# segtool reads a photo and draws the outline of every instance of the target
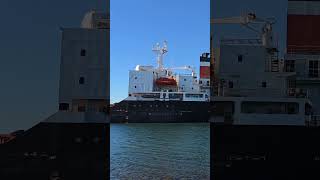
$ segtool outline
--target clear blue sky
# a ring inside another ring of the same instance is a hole
[[[129,74],[129,70],[134,69],[136,65],[156,65],[156,55],[151,51],[152,47],[155,43],[167,40],[169,51],[164,59],[164,64],[171,67],[188,65],[195,66],[199,70],[199,58],[202,52],[209,52],[210,44],[210,24],[210,1],[208,0],[151,0],[137,0],[133,1],[123,0],[113,0],[111,3],[111,58],[111,102],[117,102],[127,97],[128,93]]]

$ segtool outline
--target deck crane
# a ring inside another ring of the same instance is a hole
[[[221,18],[211,19],[211,24],[239,24],[257,33],[261,36],[262,42],[263,45],[267,48],[274,48],[273,39],[272,25],[275,24],[275,18],[265,18],[267,19],[257,17],[254,13],[248,13],[242,15],[238,17]],[[260,31],[255,28],[249,24],[263,24],[262,30]]]

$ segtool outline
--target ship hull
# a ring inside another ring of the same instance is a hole
[[[103,123],[48,123],[42,122],[8,142],[0,145],[0,179],[13,180],[19,180],[23,177],[25,179],[50,179],[57,179],[55,176],[65,180],[98,179],[104,180],[109,178],[109,137],[109,124]]]
[[[292,126],[276,126],[240,125],[225,125],[211,124],[211,178],[217,180],[222,180],[245,179],[249,180],[286,179],[319,179],[320,161],[320,145],[317,143],[320,137],[320,128],[316,127]]]
[[[210,115],[209,107],[211,102],[180,101],[123,101],[116,104],[112,109],[111,118],[111,122],[116,123],[124,122],[135,123],[174,123],[199,122],[208,122]]]

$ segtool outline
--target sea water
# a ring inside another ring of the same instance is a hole
[[[110,128],[111,144],[110,152],[111,154],[110,166],[111,180],[122,179],[185,179],[210,180],[210,144],[209,140],[210,132],[210,125],[207,123],[179,123],[175,124],[163,123],[142,123],[132,124],[111,124]]]

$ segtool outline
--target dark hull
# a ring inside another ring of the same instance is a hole
[[[215,125],[211,124],[211,179],[218,180],[225,180],[244,179],[248,180],[291,179],[320,179],[320,144],[318,143],[320,136],[320,128],[312,127],[278,126],[249,126]]]
[[[50,177],[57,173],[61,179],[66,180],[98,179],[103,180],[109,178],[109,128],[109,124],[99,123],[44,123],[42,122],[8,142],[0,145],[0,179],[8,180],[23,179],[50,179]]]
[[[181,123],[190,122],[208,122],[210,115],[209,108],[210,102],[197,102],[175,101],[123,101],[113,106],[111,113],[111,122],[116,123],[124,122],[135,123],[174,123],[183,122]]]

